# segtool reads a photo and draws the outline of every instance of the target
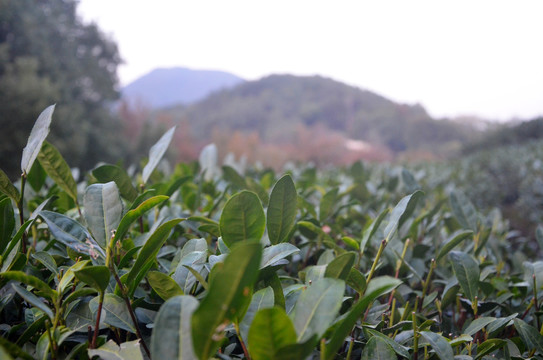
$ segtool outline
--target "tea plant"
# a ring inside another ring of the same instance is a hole
[[[540,306],[543,282],[543,262],[535,260],[524,243],[511,242],[513,234],[497,212],[482,215],[462,192],[399,168],[354,164],[351,168],[323,171],[308,167],[293,168],[282,176],[267,168],[244,171],[240,165],[218,167],[216,149],[212,145],[204,149],[199,163],[178,164],[169,175],[157,169],[176,128],[169,130],[152,148],[141,174],[128,171],[118,165],[102,164],[76,182],[73,173],[53,144],[45,141],[53,113],[53,106],[40,115],[23,152],[21,180],[14,184],[0,171],[0,354],[2,359],[211,359],[360,359],[477,359],[492,358],[515,359],[543,358],[543,342]]]

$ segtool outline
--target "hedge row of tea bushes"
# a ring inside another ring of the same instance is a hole
[[[50,107],[38,119],[22,154],[21,178],[15,185],[0,171],[0,358],[5,359],[237,359],[478,359],[491,358],[514,359],[543,358],[543,340],[540,308],[543,282],[543,266],[528,243],[518,242],[498,212],[480,213],[462,192],[402,168],[371,167],[358,163],[347,169],[318,170],[311,167],[292,168],[284,174],[267,169],[244,169],[234,162],[218,167],[216,149],[210,145],[203,150],[199,163],[179,164],[168,174],[157,169],[176,128],[172,128],[149,150],[149,157],[141,172],[130,172],[118,165],[103,164],[74,180],[74,173],[53,145],[45,141],[54,109]]]

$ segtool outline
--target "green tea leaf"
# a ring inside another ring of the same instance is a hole
[[[229,182],[233,184],[239,189],[245,189],[247,188],[247,184],[244,178],[240,175],[238,173],[235,169],[230,166],[224,165],[226,166],[222,166],[223,176],[224,179]]]
[[[263,269],[269,266],[273,266],[277,264],[281,264],[284,259],[289,256],[300,251],[297,247],[289,243],[280,243],[282,244],[273,245],[268,247],[264,249],[260,266],[260,269]]]
[[[49,132],[50,125],[55,106],[56,105],[51,105],[44,110],[39,116],[34,125],[29,136],[27,143],[23,151],[21,162],[21,169],[24,174],[27,174],[30,170],[41,148],[43,143]]]
[[[334,359],[338,350],[341,346],[361,315],[371,304],[374,300],[398,287],[402,282],[398,279],[387,276],[383,276],[381,277],[373,278],[368,285],[364,296],[356,303],[351,308],[351,309],[343,319],[339,323],[336,327],[329,341],[326,345],[325,352],[325,358],[329,360]]]
[[[3,279],[19,281],[27,285],[29,285],[38,290],[41,291],[42,295],[54,301],[58,298],[58,293],[54,290],[47,284],[41,280],[34,276],[25,273],[21,271],[9,271],[0,274]]]
[[[109,325],[128,331],[132,333],[137,333],[133,323],[128,309],[124,300],[115,294],[108,293],[104,295],[103,308],[103,313],[100,320]],[[95,297],[90,301],[89,306],[92,312],[96,314],[98,307],[98,297]]]
[[[80,224],[74,220],[64,215],[54,212],[44,210],[39,213],[39,215],[47,224],[51,233],[55,239],[79,253],[85,254],[95,258],[101,257],[105,259],[105,254],[101,247],[96,243],[88,231]]]
[[[293,181],[290,175],[285,175],[276,183],[271,193],[267,213],[267,222],[268,236],[272,245],[287,241],[289,241],[287,237],[291,232],[295,226],[295,222],[297,206],[297,192]]]
[[[353,252],[348,252],[338,256],[331,262],[327,265],[326,270],[324,276],[330,278],[346,280],[350,273],[355,261],[356,256]]]
[[[469,255],[463,252],[457,251],[450,251],[449,256],[454,272],[463,291],[465,296],[473,302],[476,295],[477,297],[479,283],[480,271],[477,262]]]
[[[149,158],[148,162],[144,168],[142,174],[142,180],[144,184],[147,183],[150,176],[164,155],[173,137],[176,127],[176,125],[167,131],[151,148],[149,154]]]
[[[262,309],[271,308],[274,306],[274,290],[269,286],[265,288],[258,291],[253,294],[251,302],[242,320],[239,324],[240,334],[244,342],[248,344],[248,336],[250,327],[257,312]]]
[[[447,340],[442,336],[436,333],[427,331],[421,331],[420,333],[430,344],[433,349],[437,355],[441,360],[449,360],[454,358],[453,350],[451,346]]]
[[[114,181],[118,188],[122,197],[132,202],[137,198],[138,192],[133,185],[131,179],[123,168],[115,165],[106,164],[95,168],[92,172],[93,176],[101,183],[107,183],[111,181]]]
[[[262,249],[260,243],[240,243],[233,247],[221,267],[218,263],[213,269],[215,275],[210,277],[210,287],[209,292],[193,315],[192,322],[194,349],[199,359],[207,359],[215,353],[218,341],[222,336],[223,324],[235,317],[244,305],[254,283],[257,279]]]
[[[473,205],[466,196],[462,193],[458,191],[453,191],[450,196],[450,203],[451,209],[455,217],[462,227],[477,232],[477,213]]]
[[[358,293],[362,294],[366,288],[366,279],[364,275],[357,269],[353,267],[351,267],[349,274],[346,280],[347,285],[348,285],[358,292]]]
[[[368,341],[363,351],[361,359],[364,360],[398,360],[394,350],[392,348],[385,340],[380,337],[372,336]]]
[[[144,201],[135,208],[130,210],[124,215],[119,224],[116,231],[113,242],[113,245],[124,237],[127,232],[132,224],[141,216],[146,212],[164,201],[168,199],[168,196],[159,195],[150,198]]]
[[[244,241],[254,241],[259,242],[264,233],[266,220],[261,203],[257,195],[249,191],[243,191],[236,194],[229,199],[225,205],[219,221],[222,239],[230,248],[234,243]]]
[[[77,186],[70,168],[58,150],[51,144],[46,141],[44,141],[38,156],[39,162],[49,177],[77,203]]]
[[[97,356],[102,360],[144,360],[141,350],[140,340],[136,340],[128,342],[121,343],[120,346],[112,340],[109,340],[108,342],[97,349],[89,349],[88,354],[90,358]],[[161,358],[164,360],[169,358]]]
[[[164,300],[168,300],[173,297],[183,295],[183,292],[179,285],[168,275],[157,271],[152,271],[147,274],[147,278],[151,286],[156,293]]]
[[[365,331],[366,331],[373,336],[378,338],[386,343],[393,349],[395,353],[401,356],[409,359],[410,357],[409,353],[408,348],[399,344],[394,340],[385,335],[378,331],[373,330],[369,328],[365,329]]]
[[[375,233],[390,210],[389,209],[385,209],[385,210],[381,212],[377,218],[373,221],[369,227],[365,229],[360,245],[360,252],[364,251],[366,246],[370,241],[373,237]]]
[[[89,262],[89,260],[83,260],[77,262],[70,267],[64,274],[61,278],[59,282],[57,287],[60,293],[60,294],[64,294],[64,291],[71,286],[73,281],[75,277],[75,272],[84,268]]]
[[[42,264],[50,271],[54,274],[58,276],[58,270],[57,265],[53,257],[48,253],[44,251],[37,251],[39,252],[32,253],[31,256],[32,257],[37,260]]]
[[[50,320],[53,320],[54,315],[51,309],[39,298],[35,295],[24,288],[12,282],[13,289],[25,300],[30,304],[34,306],[40,310],[48,316]]]
[[[86,267],[75,271],[74,272],[75,277],[86,284],[102,293],[104,292],[109,284],[110,276],[111,276],[110,271],[107,266],[100,266],[99,265]]]
[[[543,353],[543,337],[538,330],[521,319],[515,318],[514,323],[515,328],[519,334],[527,349],[531,350],[536,349],[539,353]]]
[[[322,198],[320,202],[319,211],[319,220],[322,222],[326,220],[330,216],[331,216],[334,209],[335,204],[338,199],[339,188],[336,187],[328,191]]]
[[[475,358],[475,360],[481,359],[482,357],[495,351],[505,346],[508,342],[502,339],[489,339],[477,346],[477,354]]]
[[[12,237],[13,232],[15,228],[15,217],[13,207],[10,198],[5,198],[0,201],[0,254],[3,253]]]
[[[0,169],[0,191],[11,198],[16,204],[19,200],[20,196],[19,192],[16,187],[12,184],[9,178],[5,173],[4,171]]]
[[[113,231],[116,230],[123,216],[123,206],[118,188],[113,181],[105,184],[94,184],[87,187],[84,197],[84,205],[85,209],[84,213],[88,226],[92,233],[94,238],[100,246],[104,249],[108,246]]]
[[[315,335],[320,338],[338,314],[343,298],[345,287],[344,281],[336,279],[327,278],[323,278],[316,281],[301,293],[291,314],[290,315],[296,329],[298,341],[304,341]]]
[[[129,272],[127,276],[126,282],[131,290],[132,290],[139,284],[133,283],[136,278],[142,278],[148,269],[145,266],[151,262],[155,261],[157,253],[166,241],[172,230],[175,225],[184,220],[177,218],[169,221],[159,226],[146,242],[140,251],[136,260],[136,261]]]
[[[260,309],[255,316],[249,331],[248,338],[249,351],[253,359],[258,360],[282,360],[278,353],[280,349],[288,345],[296,343],[296,333],[292,322],[283,308],[276,307]]]
[[[425,194],[420,190],[414,192],[414,193],[403,198],[400,201],[392,211],[389,220],[389,222],[384,230],[386,242],[390,241],[397,230],[400,229],[402,225],[405,221],[413,212],[419,200]]]
[[[451,235],[451,236],[445,243],[441,248],[436,258],[436,262],[440,260],[444,256],[448,254],[451,250],[463,241],[473,236],[473,231],[469,230],[460,230]]]
[[[188,360],[197,359],[193,347],[193,342],[191,322],[192,315],[198,306],[198,301],[194,298],[190,296],[176,296],[169,299],[161,306],[159,311],[155,320],[153,332],[151,338],[151,354],[154,359],[171,360],[169,359]]]

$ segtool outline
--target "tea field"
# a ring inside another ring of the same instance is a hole
[[[484,160],[488,169],[475,171],[476,157],[451,165],[425,165],[410,167],[356,163],[347,168],[319,169],[309,166],[287,167],[283,173],[256,167],[246,169],[234,161],[219,167],[215,146],[205,147],[198,162],[175,165],[169,172],[161,163],[176,128],[169,129],[151,149],[142,169],[103,163],[84,175],[72,170],[55,147],[46,141],[54,109],[49,107],[39,116],[22,153],[21,179],[14,183],[0,171],[0,359],[256,359],[543,359],[542,311],[543,264],[540,260],[543,230],[534,242],[519,236],[499,210],[486,208],[479,212],[477,204],[496,183],[491,179],[492,159]],[[521,168],[540,171],[535,151],[513,164]],[[522,187],[537,189],[536,179],[514,170]]]

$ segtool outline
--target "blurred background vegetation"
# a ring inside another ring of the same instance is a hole
[[[472,117],[448,119],[433,119],[420,104],[400,104],[372,92],[318,76],[273,75],[254,81],[248,81],[223,72],[200,72],[187,69],[158,69],[122,89],[118,84],[117,69],[122,60],[115,43],[100,31],[96,25],[84,23],[76,14],[77,2],[73,0],[0,0],[0,167],[15,180],[20,174],[20,157],[30,131],[39,113],[50,104],[57,103],[48,140],[56,146],[71,166],[86,170],[93,168],[99,161],[139,165],[151,146],[168,126],[178,125],[168,158],[171,163],[195,160],[206,143],[215,142],[223,159],[229,153],[238,159],[245,158],[249,163],[281,169],[286,163],[312,163],[318,166],[347,165],[359,160],[376,163],[401,163],[421,176],[430,176],[452,182],[462,189],[480,209],[498,208],[527,236],[532,236],[536,224],[542,220],[543,174],[541,159],[543,154],[543,118],[499,124]]]

